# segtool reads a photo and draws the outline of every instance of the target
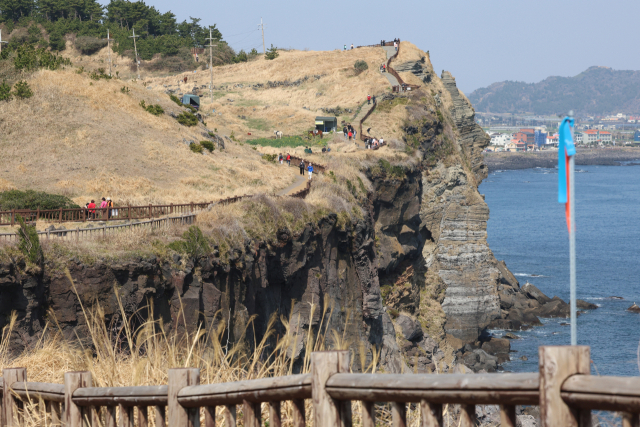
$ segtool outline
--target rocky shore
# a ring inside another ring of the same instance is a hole
[[[484,160],[490,172],[497,170],[510,170],[534,168],[538,167],[545,168],[553,168],[557,166],[557,151],[539,151],[537,152],[522,152],[514,153],[510,152],[490,153],[485,153]],[[623,162],[636,161],[640,162],[640,149],[636,148],[612,148],[610,149],[578,149],[576,157],[576,165],[595,165],[618,166]]]

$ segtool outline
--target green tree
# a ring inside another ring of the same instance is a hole
[[[14,90],[13,95],[17,97],[17,98],[24,99],[29,98],[33,96],[33,93],[30,87],[26,81],[18,81],[14,86]]]
[[[278,57],[279,55],[279,53],[277,51],[277,47],[274,47],[272,43],[271,46],[267,51],[265,55],[265,59],[270,60],[272,60]]]
[[[31,262],[38,265],[41,265],[43,261],[43,253],[40,244],[38,235],[35,226],[27,225],[24,219],[19,214],[16,217],[20,226],[17,232],[19,239],[18,248],[28,259]]]
[[[7,84],[4,80],[0,86],[0,101],[6,101],[11,100],[12,96],[11,93],[11,89],[10,85]]]

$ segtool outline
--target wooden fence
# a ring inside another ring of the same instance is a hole
[[[196,222],[196,214],[188,214],[175,217],[157,218],[151,220],[107,226],[106,224],[101,227],[68,229],[37,231],[40,239],[53,240],[78,241],[81,239],[100,237],[107,237],[107,234],[116,231],[121,231],[125,228],[139,228],[149,226],[152,228],[158,228],[174,224],[192,224]],[[2,233],[0,236],[0,242],[10,242],[19,240],[18,233]]]
[[[215,384],[201,385],[199,368],[168,369],[168,385],[124,387],[93,387],[91,372],[69,372],[64,374],[64,384],[28,382],[26,368],[4,368],[2,382],[2,426],[18,427],[22,421],[25,402],[37,403],[37,411],[45,411],[50,417],[52,426],[59,425],[70,427],[134,427],[148,427],[151,415],[157,427],[198,427],[202,417],[205,427],[215,427],[216,407],[223,407],[225,427],[236,427],[237,405],[242,405],[244,427],[260,427],[262,423],[262,403],[268,404],[269,427],[281,427],[281,404],[284,400],[293,402],[293,427],[305,427],[305,400],[312,399],[314,427],[352,427],[352,401],[362,401],[362,427],[376,427],[376,402],[390,403],[393,427],[406,427],[406,404],[415,404],[420,410],[420,427],[443,427],[443,405],[460,404],[458,427],[475,427],[475,405],[500,405],[501,426],[516,427],[516,405],[540,405],[541,427],[591,427],[591,410],[601,410],[623,412],[623,427],[638,427],[640,404],[640,377],[590,376],[590,350],[586,346],[561,347],[539,347],[540,373],[508,374],[365,374],[349,373],[350,355],[348,351],[315,352],[311,356],[311,373],[307,374]]]
[[[188,214],[205,208],[213,203],[231,203],[239,197],[241,198],[247,196],[238,196],[216,202],[214,201],[198,203],[160,205],[132,206],[118,206],[111,208],[95,208],[91,209],[81,208],[46,210],[22,210],[0,211],[0,226],[14,226],[17,222],[16,215],[20,215],[25,221],[30,222],[41,220],[56,223],[128,220],[150,219],[173,214]]]

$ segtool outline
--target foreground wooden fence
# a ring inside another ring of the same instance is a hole
[[[317,352],[312,354],[312,372],[308,374],[216,384],[200,385],[199,368],[169,369],[167,385],[126,387],[93,387],[91,372],[69,372],[64,375],[64,384],[28,382],[26,368],[4,369],[2,383],[2,425],[16,427],[23,423],[25,402],[37,403],[38,411],[46,411],[52,421],[46,425],[62,425],[70,427],[133,427],[135,418],[137,426],[147,427],[152,416],[157,427],[198,427],[203,417],[205,427],[215,427],[216,407],[223,407],[225,427],[236,427],[236,405],[242,405],[244,427],[260,427],[262,423],[262,403],[269,404],[269,427],[281,427],[281,402],[293,401],[293,427],[305,427],[305,399],[312,399],[314,418],[313,425],[317,427],[352,427],[351,401],[362,401],[362,427],[376,427],[375,402],[388,402],[391,407],[393,427],[406,427],[406,404],[416,404],[420,409],[420,427],[443,427],[443,404],[460,404],[459,427],[475,427],[475,405],[500,405],[501,426],[516,426],[516,405],[540,405],[542,427],[583,427],[591,425],[591,409],[623,412],[623,427],[637,427],[640,408],[640,378],[590,376],[590,348],[582,346],[569,347],[540,347],[540,374],[349,374],[350,356],[348,351]]]

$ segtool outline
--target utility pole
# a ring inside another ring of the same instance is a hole
[[[212,57],[212,48],[217,46],[217,43],[216,45],[212,44],[213,42],[212,33],[212,29],[210,25],[210,37],[205,40],[209,40],[209,44],[208,47],[210,47],[210,65],[209,63],[210,71],[210,89],[211,103],[213,103],[213,78]]]
[[[2,30],[0,28],[0,54],[2,51],[2,44],[5,43],[9,43],[5,41],[2,41],[2,33],[1,35]]]
[[[108,31],[107,37],[106,39],[108,43],[108,53],[109,59],[108,57],[109,67],[109,76],[112,76],[112,63],[111,54],[110,41],[114,40],[110,38],[110,33],[108,28],[107,32]]]
[[[133,36],[128,37],[131,38],[133,38],[134,44],[135,59],[137,71],[137,75],[138,81],[140,78],[139,67],[139,63],[138,59],[136,43],[136,38],[138,37],[140,37],[135,35],[135,29],[133,29]]]
[[[264,26],[262,18],[261,17],[261,22],[258,27],[262,32],[263,50],[263,54],[266,54],[266,51],[264,37]]]

